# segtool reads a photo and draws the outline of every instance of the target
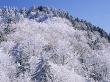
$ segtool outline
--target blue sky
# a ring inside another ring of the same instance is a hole
[[[33,5],[43,5],[56,8],[60,8],[69,12],[72,16],[81,18],[82,19],[86,20],[90,22],[95,25],[99,26],[108,32],[110,32],[110,0],[0,0],[0,7],[7,6],[22,8],[23,7],[31,7]]]

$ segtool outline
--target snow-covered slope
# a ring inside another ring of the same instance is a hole
[[[41,8],[37,7],[39,8],[34,8],[30,10],[25,10],[27,9],[22,10],[10,9],[1,9],[0,22],[0,55],[0,82],[110,82],[110,57],[109,52],[110,54],[110,48],[109,37],[106,32],[99,28],[89,24],[86,22],[71,18],[70,20],[70,16],[67,13],[60,10],[52,9],[46,8],[48,7]]]

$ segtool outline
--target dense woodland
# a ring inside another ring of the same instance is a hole
[[[110,82],[110,55],[109,57],[110,49],[110,35],[101,28],[90,23],[85,20],[73,17],[67,12],[60,9],[51,8],[42,6],[38,6],[36,7],[34,6],[30,8],[24,8],[20,9],[7,7],[3,8],[0,8],[0,81],[3,82]]]

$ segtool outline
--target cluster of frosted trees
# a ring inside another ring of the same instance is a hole
[[[109,40],[110,38],[106,32],[98,27],[96,27],[93,25],[85,21],[74,18],[67,13],[59,9],[59,10],[40,6],[38,7],[33,7],[29,9],[24,8],[19,10],[18,9],[10,8],[6,8],[0,9],[0,45],[3,49],[6,55],[7,53],[7,59],[11,59],[9,61],[14,63],[15,64],[11,64],[15,67],[13,74],[9,74],[11,70],[7,70],[7,71],[4,76],[6,75],[9,80],[3,82],[58,82],[108,82],[110,81],[110,77],[109,72],[110,74],[109,57],[110,59],[109,53],[110,47]],[[0,58],[3,55],[1,54]],[[1,62],[3,60],[1,59],[0,59]],[[11,66],[8,67],[11,68]]]

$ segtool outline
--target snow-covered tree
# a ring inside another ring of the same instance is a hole
[[[53,82],[53,76],[50,70],[52,70],[50,68],[50,64],[49,66],[48,61],[42,58],[41,58],[39,63],[37,65],[35,72],[32,76],[32,80],[34,80],[36,82]]]

